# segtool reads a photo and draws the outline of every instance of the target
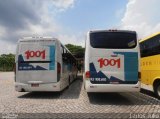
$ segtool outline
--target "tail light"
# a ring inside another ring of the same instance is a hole
[[[90,71],[87,71],[85,74],[86,79],[87,78],[90,78]]]
[[[61,64],[59,63],[57,63],[57,73],[60,74],[61,72]]]

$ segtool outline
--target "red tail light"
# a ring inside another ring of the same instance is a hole
[[[60,74],[61,72],[61,64],[59,63],[57,63],[57,73]]]
[[[87,71],[85,74],[86,79],[87,78],[90,78],[90,71]]]

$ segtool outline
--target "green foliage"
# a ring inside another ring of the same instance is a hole
[[[4,54],[0,55],[0,71],[12,71],[14,66],[15,59],[15,55],[13,54]]]
[[[81,71],[82,67],[83,67],[83,63],[82,63],[84,56],[85,49],[81,46],[78,46],[70,44],[67,44],[65,45],[68,49],[76,58],[80,58],[80,59],[77,65],[78,70]]]
[[[83,58],[84,57],[84,53],[85,49],[81,46],[78,46],[70,44],[67,44],[65,45],[68,49],[75,57],[79,58]]]

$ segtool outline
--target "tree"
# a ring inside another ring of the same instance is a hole
[[[5,71],[9,71],[13,70],[13,68],[15,60],[15,55],[13,54],[4,54],[0,55],[0,70]]]
[[[81,46],[78,46],[70,44],[67,44],[65,45],[73,55],[77,58],[83,58],[84,57],[84,53],[85,49]]]
[[[73,55],[77,58],[78,58],[78,62],[77,67],[80,72],[82,71],[83,67],[83,62],[85,61],[83,61],[85,49],[81,46],[78,46],[70,44],[67,44],[65,45]]]

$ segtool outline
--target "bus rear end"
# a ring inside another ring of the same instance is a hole
[[[91,31],[88,33],[88,37],[86,42],[85,61],[85,62],[84,85],[87,92],[136,92],[140,90],[139,73],[139,46],[137,40],[136,32],[131,31],[127,31],[113,30],[111,31]]]
[[[56,39],[30,38],[26,39],[24,39],[19,41],[18,43],[16,57],[16,70],[15,87],[16,91],[24,91],[28,92],[33,91],[59,91],[60,89],[59,83],[58,82],[60,77],[58,73],[60,72],[60,63],[57,62],[56,53]]]

